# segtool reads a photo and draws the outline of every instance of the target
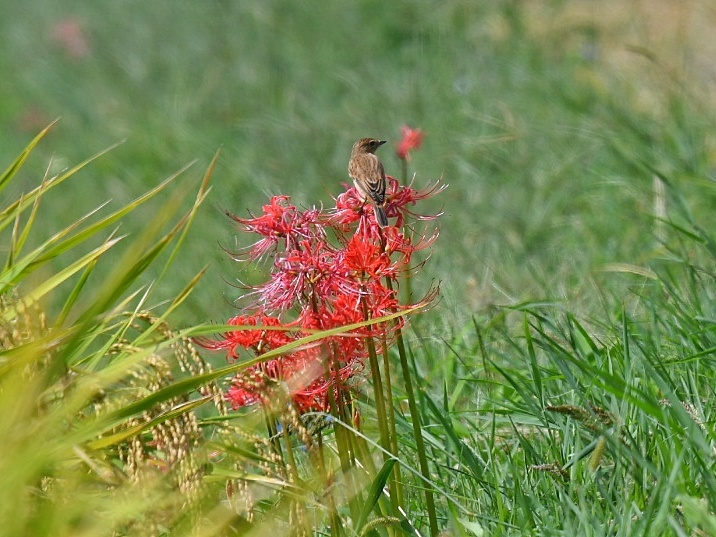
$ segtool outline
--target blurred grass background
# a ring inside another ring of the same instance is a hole
[[[240,291],[232,284],[240,269],[220,247],[233,248],[234,233],[223,211],[255,213],[271,194],[289,194],[300,205],[326,204],[342,189],[351,142],[366,134],[391,140],[381,155],[389,173],[399,174],[399,163],[391,151],[405,122],[427,134],[410,164],[419,185],[441,176],[450,186],[427,210],[445,210],[439,239],[417,285],[440,281],[444,298],[409,333],[422,422],[439,494],[440,521],[463,535],[707,535],[715,532],[716,481],[713,476],[714,234],[716,139],[714,100],[716,8],[707,0],[667,1],[334,2],[120,1],[106,4],[44,1],[4,4],[0,21],[0,157],[7,165],[52,119],[62,118],[3,193],[5,206],[39,184],[45,173],[73,165],[118,142],[125,141],[43,197],[30,240],[38,243],[109,199],[116,210],[196,159],[197,163],[152,200],[164,200],[162,213],[142,206],[125,218],[118,234],[131,233],[128,248],[141,253],[151,242],[143,232],[173,219],[177,191],[187,191],[186,207],[217,148],[222,150],[208,203],[203,204],[175,264],[149,300],[173,299],[206,263],[211,267],[193,294],[169,318],[173,327],[226,320]],[[1,426],[10,444],[1,463],[11,486],[0,505],[13,515],[5,534],[66,534],[133,533],[124,521],[182,523],[184,495],[166,495],[151,479],[117,505],[128,479],[108,479],[102,469],[126,468],[115,445],[86,457],[76,447],[94,444],[106,427],[81,418],[95,416],[97,381],[131,409],[156,410],[141,381],[133,392],[114,382],[158,345],[122,308],[102,313],[91,326],[68,323],[92,348],[66,343],[51,329],[52,364],[69,365],[73,376],[46,376],[42,329],[36,342],[5,345],[3,380]],[[206,473],[207,505],[224,534],[242,534],[242,509],[227,509],[221,468]],[[253,534],[278,534],[286,501],[260,504]],[[401,466],[411,469],[417,452],[404,408],[398,426]],[[413,480],[407,502],[410,519],[420,521],[426,511]],[[141,270],[111,250],[99,262],[138,275]],[[49,270],[42,267],[21,280],[18,296],[27,296]],[[44,324],[28,316],[6,330],[28,337]],[[67,488],[55,492],[61,502],[45,501],[46,477]],[[368,425],[377,420],[370,395],[360,403]],[[199,445],[190,455],[214,460],[215,445]],[[94,288],[99,301],[119,284],[110,279]],[[159,261],[140,276],[151,282],[165,265]],[[38,373],[30,384],[23,363],[35,360]],[[394,404],[404,406],[402,388],[396,385]],[[74,375],[90,384],[65,385]],[[202,407],[198,423],[212,427]],[[243,450],[233,461],[251,463]]]
[[[713,106],[716,8],[706,1],[610,2],[574,1],[319,2],[141,1],[127,0],[109,3],[61,2],[4,3],[0,26],[3,43],[0,57],[0,161],[8,163],[41,128],[57,117],[62,119],[23,172],[14,194],[39,184],[51,157],[53,169],[72,165],[117,142],[125,141],[61,188],[65,203],[43,209],[47,234],[109,199],[123,204],[195,159],[185,181],[194,185],[217,149],[222,149],[211,196],[194,225],[180,261],[174,265],[176,287],[165,291],[170,297],[207,263],[211,268],[175,321],[182,323],[222,321],[233,313],[230,303],[240,292],[230,284],[239,273],[219,246],[233,247],[234,234],[222,209],[241,215],[257,210],[271,194],[287,194],[302,205],[329,205],[347,178],[346,165],[352,141],[366,135],[398,141],[400,124],[409,124],[427,133],[422,150],[414,152],[410,167],[420,185],[440,176],[451,186],[431,207],[446,213],[421,285],[441,281],[443,319],[452,324],[491,304],[508,304],[531,299],[569,299],[572,308],[588,313],[598,308],[603,269],[616,263],[643,264],[658,252],[652,215],[664,205],[654,185],[654,170],[669,176],[688,195],[691,185],[713,184],[716,153]],[[695,194],[693,210],[705,215],[713,210],[714,199]],[[381,152],[388,173],[399,175],[399,163],[389,146]],[[609,292],[617,293],[633,279],[610,278]],[[122,233],[141,228],[141,217],[123,224]]]

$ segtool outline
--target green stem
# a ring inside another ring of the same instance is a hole
[[[425,490],[424,490],[429,519],[430,533],[434,536],[438,534],[438,525],[432,484],[429,469],[422,432],[420,413],[416,402],[408,363],[406,350],[402,334],[402,330],[398,326],[397,331],[397,341],[403,378],[410,411],[414,437],[417,451],[421,474],[424,479]]]
[[[386,338],[382,337],[382,349],[383,367],[385,378],[385,390],[388,403],[387,413],[389,430],[390,450],[394,456],[398,457],[398,444],[396,428],[395,412],[393,402],[392,386],[390,370],[390,363]],[[395,464],[393,469],[394,483],[395,487],[391,489],[391,502],[394,508],[404,505],[404,494],[402,486],[402,481],[400,469],[401,464]],[[395,502],[392,501],[395,497]]]
[[[280,459],[285,466],[285,459],[278,434],[278,430],[273,415],[273,410],[269,408],[268,401],[264,401],[262,407],[262,411],[266,426],[268,435],[275,453]]]
[[[406,271],[405,277],[403,281],[404,283],[404,298],[406,304],[413,304],[412,277],[410,271]],[[407,159],[400,159],[401,165],[401,180],[403,185],[407,185],[408,180],[407,177]]]
[[[380,444],[383,449],[383,460],[389,459],[388,452],[397,458],[397,449],[393,450],[393,444],[391,438],[387,408],[380,369],[374,342],[373,337],[366,337],[366,345],[368,350],[371,372],[371,376],[374,393],[380,438]],[[398,486],[395,477],[396,473],[393,473],[389,481],[390,499],[392,509],[394,513],[399,513],[398,508],[401,504],[398,503],[398,495],[396,491]],[[370,318],[367,306],[365,300],[361,300],[361,304],[364,316],[366,320]]]
[[[349,488],[348,498],[351,515],[355,520],[359,515],[360,511],[360,493],[355,485],[354,476],[352,470],[355,466],[355,452],[352,442],[353,434],[342,425],[348,422],[346,407],[340,377],[340,366],[338,362],[339,351],[330,343],[326,348],[326,354],[322,360],[325,378],[330,382],[327,394],[330,414],[334,419],[333,423],[336,445],[343,477],[346,481]],[[324,482],[328,491],[332,534],[336,536],[342,526],[339,515],[336,509],[329,477],[325,465],[325,460],[321,460]],[[311,293],[311,302],[314,312],[318,312],[318,307],[315,293]]]
[[[372,384],[374,389],[374,396],[380,436],[380,445],[385,451],[390,452],[389,436],[386,418],[386,407],[381,374],[374,343],[372,337],[366,337],[366,345],[368,350],[371,373]],[[363,301],[364,314],[367,316],[366,305]],[[385,453],[383,458],[387,460],[388,457]]]
[[[324,360],[324,371],[327,379],[332,379],[335,390],[329,386],[328,395],[330,414],[335,418],[333,423],[336,445],[341,467],[341,473],[349,489],[347,496],[349,500],[349,509],[354,520],[358,518],[360,511],[360,493],[355,484],[353,469],[355,465],[355,451],[352,442],[353,434],[342,425],[347,422],[345,404],[340,383],[339,368],[337,360],[331,358],[337,356],[335,349],[330,349],[333,353]],[[331,498],[331,506],[332,532],[335,525],[335,521],[339,521],[338,514]],[[326,483],[328,487],[331,483]]]

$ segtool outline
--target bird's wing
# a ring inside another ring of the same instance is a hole
[[[371,163],[370,169],[367,178],[367,186],[371,197],[378,205],[382,205],[385,200],[386,184],[384,168],[381,162],[375,155],[371,155],[370,163]]]

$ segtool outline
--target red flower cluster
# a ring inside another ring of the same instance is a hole
[[[79,19],[72,17],[67,17],[60,20],[53,26],[52,33],[52,38],[68,57],[74,60],[78,60],[89,55],[90,51],[90,46],[84,24]]]
[[[408,160],[410,150],[415,149],[419,149],[422,143],[424,133],[419,129],[413,129],[406,125],[401,127],[401,140],[397,146],[396,151],[397,156],[402,160]]]
[[[373,213],[353,187],[337,197],[335,209],[324,211],[315,209],[301,210],[292,204],[287,196],[274,196],[258,216],[247,218],[232,217],[244,231],[257,234],[260,238],[243,253],[250,260],[273,257],[273,264],[268,282],[251,288],[254,301],[244,313],[231,319],[228,324],[238,327],[216,340],[200,341],[205,348],[225,351],[229,360],[238,360],[246,350],[257,356],[291,343],[311,333],[361,322],[405,310],[414,306],[400,304],[396,294],[398,276],[408,268],[413,252],[429,245],[436,235],[414,239],[415,232],[408,230],[408,235],[396,227],[379,228]],[[227,396],[234,408],[265,401],[271,397],[270,385],[283,384],[300,412],[312,410],[327,411],[331,394],[337,397],[339,391],[360,381],[367,352],[366,338],[391,338],[395,323],[378,323],[353,331],[295,348],[277,358],[270,359],[246,369],[235,377]],[[418,191],[389,178],[387,214],[401,227],[409,206],[443,189],[437,183],[424,191]]]

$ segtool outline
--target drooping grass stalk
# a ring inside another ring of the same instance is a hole
[[[178,199],[163,205],[154,218],[145,221],[145,230],[133,238],[125,258],[115,255],[127,241],[108,232],[140,205],[168,187],[173,178],[108,215],[101,215],[104,204],[62,229],[54,229],[51,237],[29,250],[43,207],[52,202],[53,189],[94,159],[48,179],[14,203],[0,209],[0,233],[9,234],[8,254],[0,272],[0,363],[3,371],[0,375],[0,430],[8,441],[0,456],[0,467],[6,481],[0,512],[5,524],[0,533],[18,535],[131,534],[157,525],[186,530],[196,516],[203,473],[199,468],[201,452],[198,430],[192,410],[205,401],[204,397],[190,402],[176,392],[161,403],[147,403],[136,415],[110,423],[107,416],[114,411],[123,412],[141,394],[153,393],[172,380],[171,361],[191,353],[178,334],[169,335],[161,330],[165,314],[151,315],[145,309],[155,287],[141,288],[138,282],[163,251],[183,234],[206,193],[204,182],[193,208],[166,234],[160,229],[175,216],[182,202]],[[0,189],[12,179],[47,128],[0,178]],[[162,464],[162,480],[157,479],[138,461],[142,458]],[[96,268],[106,262],[115,268],[111,276],[92,282]],[[180,295],[164,303],[175,305],[184,299]],[[60,256],[66,256],[62,267],[52,263]],[[42,271],[42,278],[32,278],[34,271]],[[197,280],[181,293],[189,293]]]

